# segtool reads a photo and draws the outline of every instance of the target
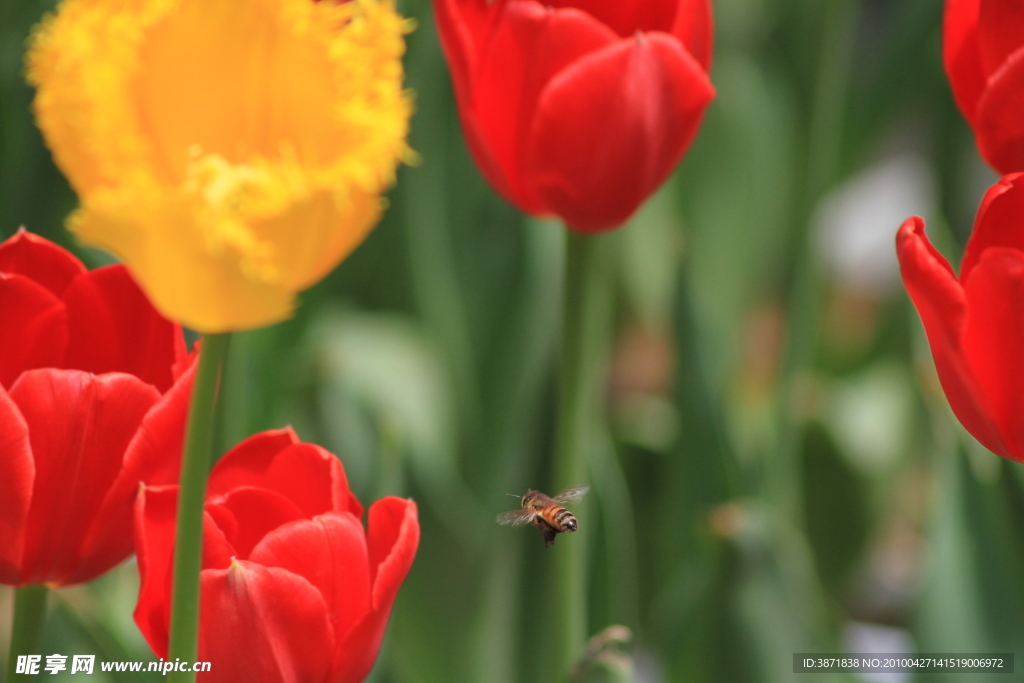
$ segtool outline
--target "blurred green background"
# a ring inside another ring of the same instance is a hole
[[[385,218],[368,240],[328,278],[304,294],[294,320],[232,339],[220,450],[252,433],[286,424],[341,456],[356,494],[366,503],[388,493],[411,496],[419,503],[423,537],[416,562],[400,594],[372,682],[537,682],[547,660],[552,558],[564,543],[582,542],[588,549],[590,634],[617,623],[633,630],[632,644],[605,652],[586,680],[685,681],[858,680],[853,676],[793,675],[793,652],[1008,652],[1024,639],[1024,479],[1022,469],[984,450],[957,425],[942,395],[918,319],[900,284],[892,240],[901,221],[914,213],[926,216],[932,241],[957,265],[983,190],[992,182],[955,107],[941,67],[941,1],[929,0],[715,0],[717,95],[694,146],[673,178],[627,227],[608,236],[615,309],[605,396],[606,426],[594,435],[589,501],[580,510],[581,531],[546,550],[536,531],[497,526],[494,515],[517,504],[504,494],[549,488],[564,234],[558,225],[525,218],[490,191],[466,152],[427,0],[404,0],[402,9],[419,23],[408,43],[408,84],[417,94],[411,141],[423,163],[402,170]],[[107,257],[73,243],[62,222],[76,202],[34,128],[21,62],[28,30],[54,3],[49,0],[0,1],[0,238],[23,226],[69,247],[94,267]],[[46,652],[97,654],[104,660],[151,658],[131,619],[138,579],[131,562],[91,585],[53,592],[43,647]],[[12,591],[0,586],[0,644],[9,637]],[[931,675],[886,680],[945,680]]]

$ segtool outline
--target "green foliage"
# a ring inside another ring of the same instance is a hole
[[[893,154],[909,152],[925,164],[937,187],[929,231],[951,256],[961,249],[987,177],[944,80],[939,51],[941,3],[934,0],[717,0],[714,81],[719,95],[681,169],[615,239],[616,328],[606,397],[608,428],[593,436],[592,485],[580,522],[589,528],[590,633],[621,623],[633,630],[628,659],[594,668],[587,681],[790,681],[793,652],[840,652],[851,622],[902,628],[921,651],[1010,651],[1024,634],[1024,478],[1019,465],[1001,462],[959,431],[937,387],[915,314],[894,282],[868,292],[851,289],[819,244],[822,200]],[[384,219],[363,246],[325,280],[306,292],[295,318],[272,328],[233,335],[218,452],[257,431],[292,423],[301,437],[337,452],[364,503],[386,494],[409,495],[418,501],[423,535],[419,555],[396,604],[374,683],[535,681],[552,656],[549,632],[554,555],[580,538],[567,536],[546,550],[537,532],[494,525],[494,515],[516,504],[503,494],[551,489],[554,395],[564,239],[560,225],[526,219],[496,197],[477,172],[465,148],[427,0],[409,0],[402,8],[419,26],[409,38],[407,81],[417,95],[411,142],[423,161],[401,171]],[[109,257],[75,244],[62,223],[76,202],[34,129],[20,61],[29,27],[53,6],[52,0],[10,0],[0,3],[0,237],[24,226],[72,248],[94,267]],[[146,661],[152,656],[130,620],[138,578],[131,562],[87,587],[52,592],[44,651]],[[0,640],[6,643],[10,590],[1,589]],[[873,227],[894,236],[896,224]]]

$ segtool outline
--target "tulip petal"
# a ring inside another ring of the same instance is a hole
[[[297,502],[308,515],[313,516],[329,511],[348,511],[358,519],[362,518],[363,508],[349,487],[344,469],[338,458],[325,449],[314,444],[301,443],[290,447],[279,453],[267,471],[268,480],[276,483],[277,490]],[[326,482],[328,486],[320,488],[321,482]],[[316,487],[310,484],[317,482]]]
[[[980,55],[986,74],[992,74],[1014,53],[1024,46],[1024,7],[1019,0],[983,0],[979,5],[977,38],[980,49]]]
[[[62,302],[42,285],[22,275],[11,275],[0,272],[0,318],[4,323],[4,332],[0,337],[0,385],[9,387],[22,372],[31,368],[48,367],[62,367],[67,344],[67,329],[65,308]]]
[[[499,164],[469,111],[475,79],[475,72],[484,43],[490,31],[489,26],[501,12],[506,0],[501,0],[491,3],[486,0],[433,0],[434,13],[441,44],[449,65],[453,89],[467,145],[483,174],[500,195],[510,200],[514,196]]]
[[[5,389],[0,384],[0,501],[4,501],[0,507],[0,584],[15,585],[20,583],[19,578],[25,527],[30,505],[35,469],[30,446],[27,423],[18,408]]]
[[[14,236],[0,244],[0,273],[15,274],[22,275],[38,283],[50,291],[55,297],[60,298],[75,277],[86,272],[85,266],[71,253],[52,242],[21,228]]]
[[[617,38],[614,32],[589,15],[574,9],[550,10],[531,0],[508,0],[493,11],[499,12],[478,63],[467,123],[474,129],[501,170],[497,180],[489,173],[487,165],[481,164],[483,172],[505,198],[531,213],[541,214],[550,212],[524,167],[531,121],[543,88],[552,77],[583,56],[613,43]]]
[[[676,16],[675,25],[670,32],[681,40],[689,53],[699,62],[706,72],[710,72],[711,68],[714,34],[712,13],[710,0],[681,0]]]
[[[211,473],[208,494],[211,498],[228,492],[240,486],[263,487],[277,492],[297,504],[309,518],[333,510],[338,511],[347,510],[360,519],[362,515],[362,507],[351,492],[341,463],[333,454],[314,444],[298,443],[294,433],[289,429],[276,432],[264,432],[244,441],[219,460]]]
[[[233,559],[237,557],[237,553],[235,549],[228,541],[225,533],[213,516],[209,511],[204,511],[202,556],[201,569],[225,569],[229,567]]]
[[[195,371],[194,363],[168,392],[147,412],[126,450],[121,469],[106,495],[85,538],[81,550],[82,560],[70,581],[77,582],[79,576],[94,576],[101,572],[100,564],[110,548],[122,548],[126,554],[132,551],[133,508],[140,484],[151,486],[171,485],[178,482],[185,427]]]
[[[269,567],[280,567],[305,578],[318,589],[326,602],[337,642],[341,642],[371,608],[371,586],[366,534],[359,520],[350,514],[343,512],[322,515],[313,520],[303,520],[285,525],[267,534],[250,555],[250,561]]]
[[[386,497],[373,504],[369,510],[368,546],[370,566],[373,581],[372,598],[372,609],[339,646],[334,679],[337,683],[357,683],[363,680],[372,667],[384,635],[391,609],[399,588],[412,565],[418,545],[420,532],[416,504],[412,501],[394,497]]]
[[[114,186],[125,169],[138,167],[149,155],[148,146],[135,135],[137,112],[125,107],[113,106],[111,94],[126,88],[135,76],[135,69],[124,68],[138,63],[132,53],[143,33],[124,29],[136,18],[140,8],[114,4],[76,3],[61,4],[62,22],[73,30],[61,36],[56,20],[47,21],[33,38],[32,50],[26,57],[31,80],[39,86],[43,76],[52,78],[57,87],[39,87],[33,103],[37,124],[44,134],[55,161],[78,195],[108,185]],[[80,47],[75,50],[67,49],[72,43]]]
[[[176,536],[176,523],[178,486],[161,486],[157,487],[142,487],[135,503],[135,537],[140,577],[140,592],[134,615],[135,622],[156,655],[161,658],[166,657],[169,637],[170,601],[173,577],[173,559]],[[235,552],[209,512],[204,512],[203,529],[202,569],[226,569],[230,565]]]
[[[405,142],[411,103],[401,84],[402,34],[409,28],[390,2],[314,3],[307,0],[255,0],[240,7],[234,0],[143,0],[111,7],[67,2],[37,30],[27,61],[30,80],[37,85],[36,114],[58,161],[81,197],[81,207],[68,224],[84,241],[111,251],[126,263],[161,313],[205,333],[264,326],[290,315],[296,292],[322,277],[363,240],[381,212],[380,194],[393,180],[397,163],[410,155]]]
[[[133,617],[137,626],[156,656],[163,659],[167,656],[170,614],[170,601],[173,573],[173,553],[176,536],[177,486],[142,487],[135,504],[135,543],[140,579],[139,595]]]
[[[380,218],[382,203],[376,194],[353,191],[342,202],[349,208],[345,217],[338,213],[339,193],[326,191],[316,193],[301,201],[297,201],[282,214],[252,224],[253,233],[262,241],[278,245],[276,255],[284,286],[294,291],[306,289],[322,279],[363,242]],[[309,226],[299,238],[295,233],[295,225]],[[338,229],[339,224],[348,225],[348,229]]]
[[[389,496],[379,500],[372,505],[368,517],[368,542],[370,566],[373,583],[373,603],[375,609],[391,603],[400,585],[412,564],[419,542],[418,508],[412,500]]]
[[[172,365],[185,356],[184,340],[179,326],[160,316],[123,265],[113,265],[88,272],[75,280],[65,293],[64,300],[67,308],[69,343],[66,363],[69,367],[99,374],[109,372],[127,372],[153,385],[161,392],[167,391],[173,383]]]
[[[943,61],[957,104],[964,116],[973,127],[976,108],[987,80],[986,70],[982,64],[978,36],[978,25],[981,0],[946,0],[944,17],[943,38]]]
[[[680,0],[645,0],[641,2],[628,2],[621,0],[551,0],[548,4],[557,8],[576,8],[591,15],[610,28],[620,37],[628,37],[637,32],[655,31],[670,32],[677,17],[677,11],[681,11]]]
[[[32,506],[27,524],[23,578],[26,583],[62,583],[69,580],[79,559],[83,540],[104,496],[120,470],[126,447],[146,412],[161,397],[155,388],[129,375],[113,374],[98,377],[72,370],[33,370],[19,377],[9,392],[28,424],[36,470]],[[105,569],[125,559],[127,553],[105,555]]]
[[[641,202],[666,180],[698,131],[704,110],[715,92],[700,64],[682,48],[676,39],[658,32],[631,37],[577,61],[550,81],[539,102],[530,145],[530,169],[547,204],[573,228],[587,233],[618,227],[637,209]]]
[[[22,568],[24,581],[28,583],[61,583],[69,580],[79,560],[82,543],[106,493],[121,469],[125,451],[147,411],[161,397],[153,387],[132,376],[119,373],[95,376],[80,371],[43,369],[23,373],[11,389],[10,396],[18,406],[28,425],[36,471],[32,505],[27,523],[25,550]],[[128,554],[110,552],[105,556],[104,569],[110,569]]]
[[[255,681],[262,683],[296,683],[325,681],[330,668],[330,654],[335,646],[324,598],[307,580],[283,569],[265,567],[245,561],[236,561],[226,570],[203,570],[201,577],[200,635],[198,656],[200,660],[213,662],[213,668],[202,679],[208,683]]]
[[[203,526],[203,543],[205,544],[208,536],[211,542],[217,541],[217,547],[209,549],[212,554],[208,558],[204,545],[203,554],[203,569],[223,569],[229,564],[231,559],[239,556],[234,547],[234,541],[239,535],[239,520],[235,518],[233,513],[222,505],[207,503],[204,513],[210,520],[210,527]]]
[[[974,268],[985,251],[994,246],[1010,247],[1024,251],[1024,232],[1021,228],[1024,223],[1024,174],[1012,174],[1003,177],[987,191],[981,202],[973,230],[965,251],[959,278],[962,283],[967,283]]]
[[[371,53],[350,50],[344,55],[346,32],[356,32],[360,41],[399,40],[403,20],[359,7],[340,12],[324,2],[321,7],[303,0],[251,0],[241,7],[235,0],[207,0],[195,3],[176,0],[174,12],[165,12],[163,20],[151,26],[137,55],[141,63],[129,95],[139,112],[139,124],[155,146],[157,173],[172,186],[185,180],[197,155],[216,155],[233,164],[245,164],[254,159],[292,158],[310,169],[326,169],[341,159],[347,160],[378,132],[378,122],[364,120],[368,114],[389,115],[385,109],[392,94],[393,81],[376,80],[374,94],[352,92],[355,79],[373,77],[366,65],[345,63],[344,56],[388,60],[401,51],[401,44],[376,45]],[[345,110],[354,104],[372,108],[361,112],[363,120]],[[362,32],[349,30],[354,16],[362,21]],[[393,168],[394,149],[388,160],[375,160],[385,168]],[[377,36],[370,31],[395,31]],[[303,239],[293,230],[292,240]]]
[[[287,523],[305,518],[301,509],[290,499],[274,491],[251,487],[241,487],[233,490],[226,496],[220,505],[230,511],[237,522],[237,529],[231,541],[239,559],[248,559],[252,550],[264,537],[267,533]]]
[[[1024,341],[1024,252],[1006,247],[991,247],[982,254],[968,281],[964,285],[969,313],[963,340],[963,350],[980,385],[984,388],[994,412],[990,413],[998,423],[1009,452],[999,454],[1024,463],[1024,358],[1021,353]]]
[[[990,77],[987,87],[978,101],[974,126],[978,145],[982,155],[992,166],[1001,172],[1008,173],[1024,169],[1024,119],[1019,115],[1024,107],[1024,47],[1007,59],[1000,69]]]
[[[291,445],[299,443],[299,439],[290,426],[282,429],[263,431],[247,438],[237,444],[221,457],[213,467],[207,489],[207,497],[223,496],[235,486],[259,485],[266,481],[265,473],[278,453]]]
[[[453,87],[457,98],[461,101],[470,92],[476,63],[489,22],[489,4],[487,0],[434,0],[434,13],[439,35],[450,69]]]
[[[293,294],[281,284],[257,277],[242,263],[242,254],[226,246],[210,250],[207,235],[225,231],[218,218],[178,196],[96,191],[83,200],[83,205],[69,220],[69,227],[84,241],[108,250],[131,265],[132,273],[160,313],[193,329],[208,333],[217,333],[266,325],[285,319],[293,309]]]
[[[966,429],[988,449],[1005,457],[1012,457],[996,423],[989,416],[994,415],[992,403],[966,360],[963,339],[968,322],[968,307],[966,294],[953,275],[951,267],[926,239],[923,220],[915,217],[905,222],[897,234],[897,251],[904,283],[923,322],[942,387],[954,412]]]

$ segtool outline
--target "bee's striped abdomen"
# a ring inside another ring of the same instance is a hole
[[[574,515],[567,509],[561,506],[555,505],[546,507],[542,514],[545,521],[556,530],[560,532],[572,532],[577,530],[578,524]]]

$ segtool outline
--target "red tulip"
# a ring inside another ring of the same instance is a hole
[[[236,446],[217,463],[210,475],[205,506],[198,659],[211,662],[211,672],[198,675],[204,683],[248,681],[302,683],[351,683],[362,681],[373,666],[396,594],[412,563],[420,539],[416,504],[393,496],[381,499],[370,508],[368,532],[361,526],[362,507],[349,490],[340,460],[320,447],[299,441],[290,429],[259,433]],[[136,505],[136,530],[141,586],[134,620],[159,658],[167,656],[177,486],[146,487]]]
[[[694,137],[714,90],[708,78],[712,39],[710,0],[434,0],[437,25],[450,68],[462,124],[471,152],[486,178],[501,195],[527,213],[560,216],[570,227],[587,233],[619,227],[666,180]]]
[[[1024,312],[1024,232],[1020,223],[1024,214],[1024,174],[1012,174],[990,188],[982,202],[958,278],[944,258],[928,243],[921,218],[911,218],[899,229],[897,247],[904,283],[923,321],[940,380],[951,407],[965,428],[988,449],[1008,459],[1024,462],[1024,328],[1020,323]]]
[[[23,230],[0,245],[0,459],[0,583],[21,586],[31,584],[63,585],[89,581],[127,558],[132,552],[133,506],[140,482],[158,484],[176,481],[192,374],[184,369],[185,349],[181,328],[157,314],[123,266],[116,265],[89,271],[72,255],[56,245]]]
[[[1024,171],[1024,119],[1020,116],[1024,103],[1024,6],[1015,0],[947,0],[944,24],[944,61],[957,103],[974,131],[982,156],[1001,173]]]

